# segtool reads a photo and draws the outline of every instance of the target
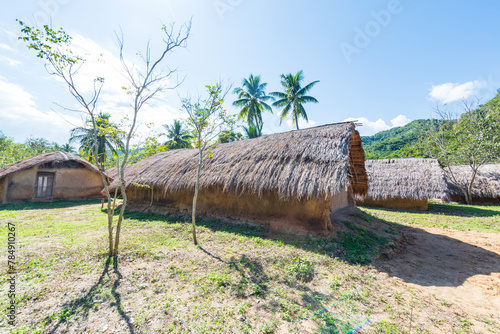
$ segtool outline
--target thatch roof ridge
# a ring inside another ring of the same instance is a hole
[[[221,144],[211,148],[212,157],[205,159],[201,177],[201,188],[216,187],[223,191],[241,193],[246,191],[260,195],[268,191],[276,191],[284,198],[294,197],[299,198],[315,196],[324,197],[341,192],[349,187],[349,158],[362,160],[362,168],[359,172],[359,178],[366,183],[366,174],[364,170],[364,155],[358,134],[352,122],[333,124],[298,130],[267,135],[252,139]],[[126,168],[125,177],[128,187],[135,183],[144,184],[172,192],[194,188],[198,157],[198,149],[181,149],[158,153]],[[360,157],[350,157],[350,143],[351,137],[359,139],[354,155],[363,155]],[[362,186],[357,192],[363,192]],[[116,180],[111,186],[116,186]]]
[[[489,198],[500,198],[500,164],[488,164],[480,167],[479,168],[474,181],[472,191],[472,197]],[[465,188],[467,183],[466,181],[470,176],[473,170],[467,165],[462,165],[458,166],[450,166],[455,176]],[[455,195],[464,196],[461,190],[450,182],[448,182],[448,190],[451,195]]]
[[[6,166],[0,170],[0,179],[12,173],[31,168],[35,166],[50,162],[68,161],[72,160],[80,163],[84,165],[88,169],[92,171],[99,172],[98,168],[87,161],[79,157],[67,152],[56,151],[39,155],[34,157],[24,159],[16,162],[12,164]]]
[[[423,199],[436,198],[447,198],[447,186],[444,173],[436,159],[412,158],[405,158],[401,159],[392,159],[366,160],[365,164],[368,175],[368,186],[369,188],[367,197],[377,200],[383,200],[391,198]]]

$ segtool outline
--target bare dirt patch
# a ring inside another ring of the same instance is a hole
[[[388,260],[379,260],[375,262],[375,267],[382,272],[386,272],[388,276],[400,278],[406,285],[419,291],[425,298],[438,299],[444,305],[472,316],[477,319],[488,319],[500,324],[500,237],[498,233],[475,231],[461,231],[439,228],[402,228],[411,238],[404,251]],[[480,332],[488,329],[482,327],[480,321],[474,324],[475,330]]]

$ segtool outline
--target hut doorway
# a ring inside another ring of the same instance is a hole
[[[52,198],[53,196],[54,173],[46,172],[38,172],[37,175],[35,186],[35,192],[34,197],[37,198]]]

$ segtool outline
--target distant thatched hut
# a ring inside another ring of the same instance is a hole
[[[258,138],[222,144],[210,149],[211,157],[204,160],[197,206],[197,214],[225,219],[252,221],[282,228],[320,232],[332,229],[330,215],[334,210],[354,204],[352,193],[363,196],[367,191],[367,178],[364,165],[364,153],[360,137],[353,123],[341,123],[263,136]],[[162,152],[128,167],[125,172],[127,195],[132,208],[143,209],[148,206],[153,194],[154,210],[175,214],[188,214],[191,210],[197,169],[198,153],[197,149],[181,149]],[[115,180],[111,188],[117,185]]]
[[[3,203],[14,202],[24,200],[35,200],[72,199],[100,197],[100,193],[104,186],[98,169],[87,161],[66,152],[51,152],[34,157],[22,160],[0,169],[0,194]]]
[[[357,205],[377,206],[401,209],[426,210],[428,206],[428,199],[433,198],[447,198],[447,189],[444,174],[436,159],[421,159],[411,158],[409,159],[399,159],[367,160],[365,164],[368,175],[368,185],[369,189],[368,194],[364,199],[357,201]]]
[[[500,164],[490,164],[488,165],[484,165],[480,167],[475,177],[472,190],[472,201],[475,203],[489,203],[496,204],[500,203]],[[451,168],[454,175],[458,182],[465,188],[467,187],[468,180],[470,180],[472,173],[472,169],[468,166],[452,166]],[[448,189],[450,196],[450,200],[458,202],[465,202],[465,197],[460,188],[448,181]]]

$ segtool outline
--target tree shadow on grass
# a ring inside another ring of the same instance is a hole
[[[486,205],[482,205],[480,208],[476,205],[454,204],[447,204],[429,203],[428,207],[430,207],[428,211],[420,212],[423,214],[441,214],[449,216],[468,217],[491,217],[496,216],[500,218],[500,210],[492,210],[488,208],[491,207],[500,208],[500,206]]]
[[[339,238],[316,238],[269,230],[266,226],[224,222],[217,220],[197,219],[197,226],[206,228],[216,232],[220,231],[257,239],[275,241],[309,251],[334,257],[352,264],[373,265],[379,270],[400,278],[407,282],[425,286],[429,285],[440,286],[458,286],[471,277],[477,275],[486,275],[500,272],[500,256],[493,252],[444,235],[430,233],[420,228],[405,226],[373,216],[356,208],[351,211],[349,221],[334,226],[337,230]],[[126,218],[144,221],[161,221],[168,223],[189,222],[188,218],[181,216],[167,216],[149,213],[126,212]],[[259,275],[254,275],[258,283]]]
[[[497,216],[500,220],[500,209],[496,210],[493,210],[488,207],[500,208],[500,206],[496,205],[481,205],[479,208],[478,205],[472,205],[449,203],[445,204],[435,203],[428,203],[428,210],[424,211],[418,210],[409,210],[395,209],[384,207],[366,206],[367,208],[385,211],[396,212],[402,212],[415,214],[428,215],[439,215],[471,218],[476,217],[493,217]]]
[[[96,308],[96,306],[100,304],[96,301],[96,298],[103,287],[107,285],[104,281],[106,277],[114,280],[111,289],[111,294],[115,300],[110,303],[110,306],[114,306],[122,319],[126,324],[129,333],[135,334],[134,328],[130,318],[123,309],[120,293],[117,291],[123,277],[116,264],[112,266],[112,270],[110,271],[111,264],[109,260],[106,261],[104,269],[96,283],[86,292],[84,296],[76,298],[63,304],[59,313],[58,321],[54,324],[49,326],[47,332],[52,334],[57,333],[59,328],[63,326],[69,319],[74,318],[83,319],[87,318],[91,310]],[[42,323],[51,323],[52,319],[49,316],[42,321]],[[110,274],[112,274],[116,277],[111,278]]]
[[[45,202],[37,202],[25,201],[17,203],[9,203],[0,205],[0,211],[8,211],[31,210],[41,210],[54,209],[75,207],[85,205],[101,203],[101,199],[91,199],[85,200],[79,199],[81,200],[57,200]]]

